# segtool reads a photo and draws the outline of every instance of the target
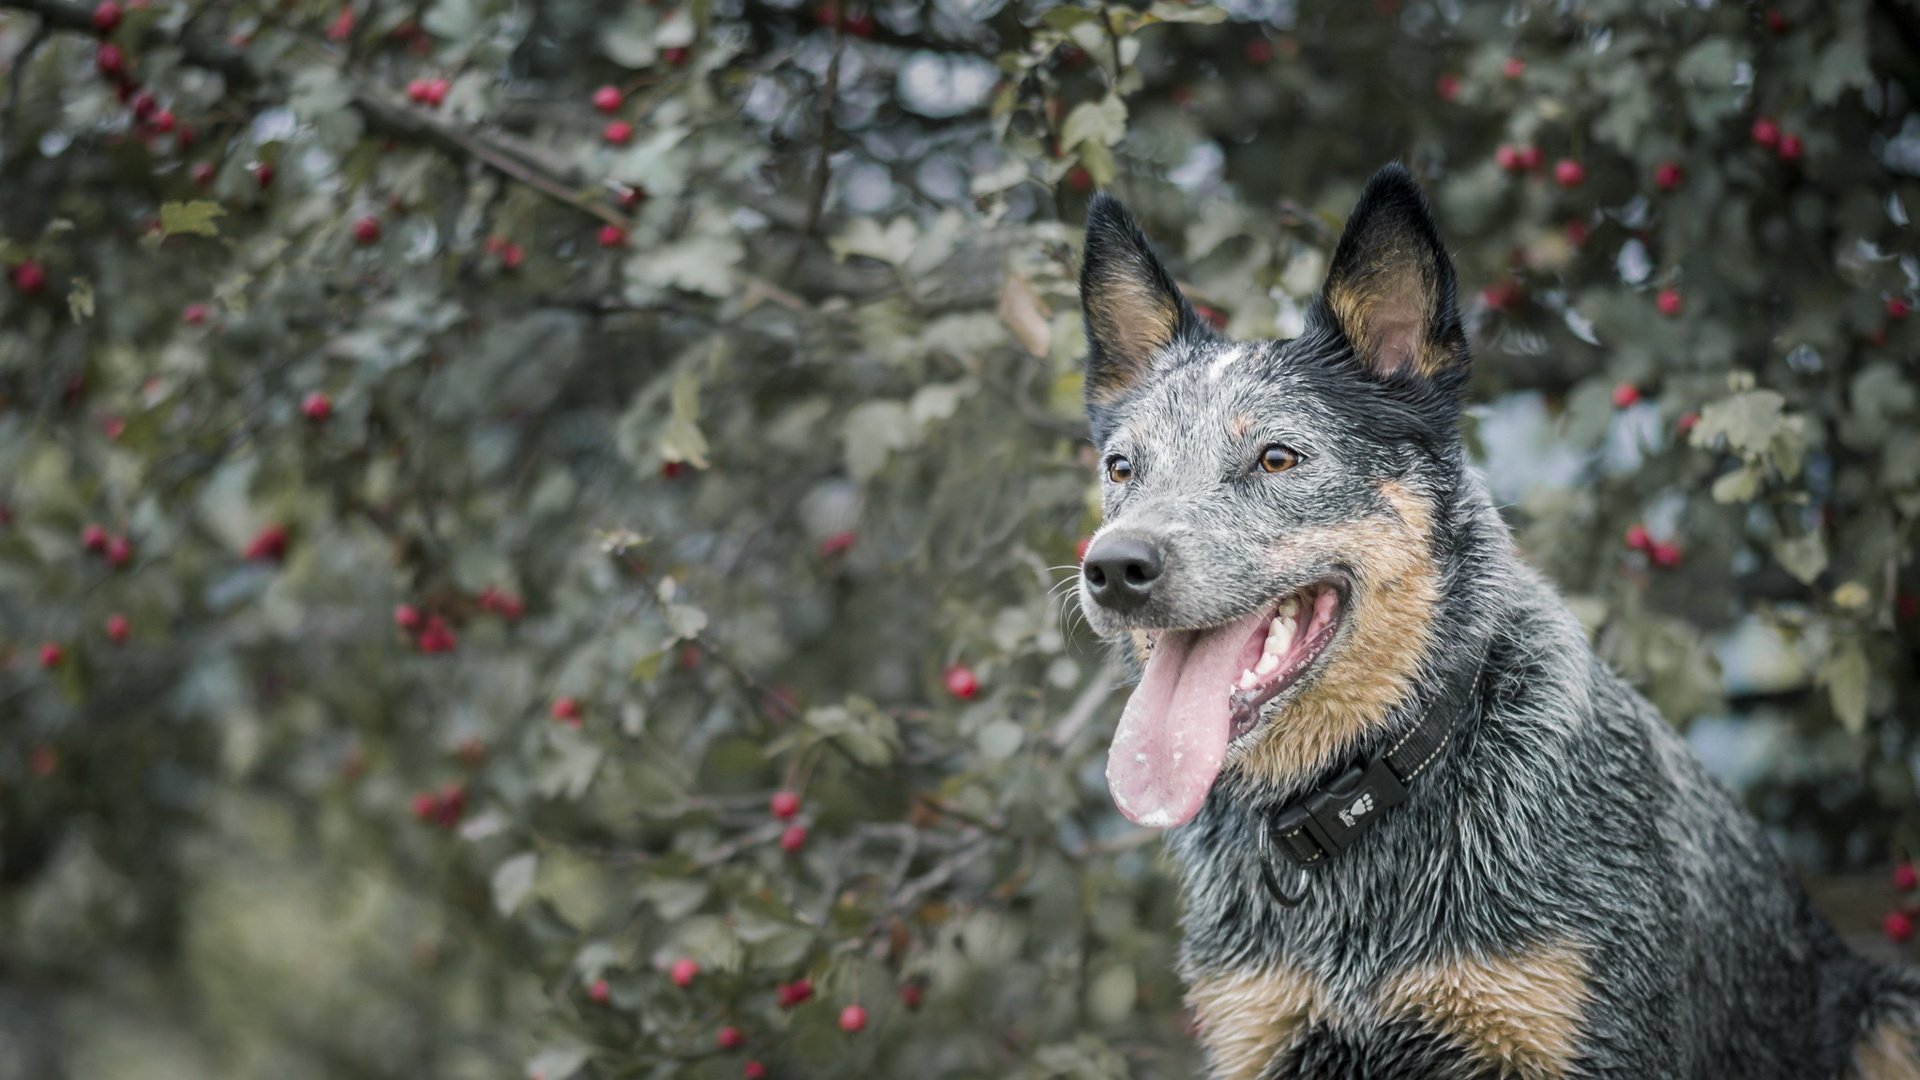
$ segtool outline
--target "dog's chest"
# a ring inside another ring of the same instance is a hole
[[[1286,1075],[1556,1078],[1566,1076],[1577,1056],[1588,991],[1584,951],[1569,941],[1542,941],[1499,952],[1444,956],[1385,972],[1360,984],[1282,963],[1206,972],[1196,976],[1188,993],[1213,1076],[1229,1080]]]

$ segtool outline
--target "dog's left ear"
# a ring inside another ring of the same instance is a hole
[[[1089,207],[1080,288],[1088,345],[1085,396],[1090,409],[1097,410],[1113,404],[1149,376],[1156,353],[1179,340],[1212,336],[1210,329],[1198,318],[1133,217],[1118,200],[1103,192],[1095,196]]]
[[[1356,353],[1361,364],[1377,376],[1407,372],[1429,377],[1464,372],[1470,359],[1467,341],[1457,308],[1455,276],[1451,261],[1443,248],[1426,199],[1408,171],[1396,162],[1380,170],[1368,183],[1344,229],[1313,316],[1324,326],[1338,330]]]

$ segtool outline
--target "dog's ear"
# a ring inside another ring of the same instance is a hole
[[[1382,169],[1369,181],[1346,225],[1313,316],[1323,327],[1336,329],[1352,347],[1362,365],[1377,376],[1408,372],[1428,377],[1464,373],[1469,361],[1469,350],[1457,306],[1454,268],[1440,241],[1428,204],[1413,177],[1397,162]]]
[[[1183,338],[1212,334],[1196,316],[1132,216],[1118,200],[1102,192],[1094,197],[1089,209],[1080,290],[1088,347],[1085,384],[1088,405],[1097,409],[1111,404],[1148,376],[1155,353]]]

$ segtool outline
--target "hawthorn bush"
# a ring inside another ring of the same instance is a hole
[[[1083,7],[1034,2],[671,2],[0,0],[0,752],[0,1076],[1186,1076],[1194,1066],[1174,976],[1176,897],[1151,835],[1112,812],[1100,771],[1123,676],[1075,624],[1071,573],[1097,508],[1081,416],[1074,252],[1086,196],[1111,186],[1140,211],[1208,316],[1238,336],[1293,334],[1358,186],[1396,156],[1424,177],[1458,256],[1479,352],[1470,436],[1529,553],[1562,584],[1606,655],[1707,750],[1808,871],[1885,870],[1913,844],[1920,413],[1914,207],[1920,192],[1920,23],[1907,0],[1463,5],[1381,1]],[[1906,865],[1874,900],[1903,939]]]

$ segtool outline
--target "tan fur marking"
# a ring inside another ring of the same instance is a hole
[[[1582,949],[1563,940],[1535,946],[1516,956],[1470,956],[1408,970],[1390,978],[1381,990],[1379,999],[1384,1015],[1411,1016],[1497,1067],[1503,1076],[1540,1080],[1564,1076],[1577,1054],[1588,990],[1588,967]]]
[[[1395,481],[1379,489],[1396,514],[1340,524],[1288,537],[1284,554],[1288,560],[1334,558],[1353,566],[1358,578],[1346,615],[1345,642],[1317,679],[1313,687],[1253,736],[1251,744],[1238,753],[1244,775],[1276,781],[1321,770],[1349,748],[1358,735],[1384,721],[1388,711],[1406,696],[1429,644],[1433,614],[1439,599],[1439,575],[1430,553],[1430,512],[1425,499]]]
[[[1376,369],[1387,373],[1410,363],[1419,374],[1433,376],[1449,362],[1449,357],[1428,332],[1436,313],[1437,296],[1427,280],[1430,270],[1420,251],[1385,250],[1370,254],[1369,262],[1384,269],[1357,274],[1350,279],[1330,283],[1326,293],[1329,308],[1356,349]]]
[[[1916,1050],[1913,1031],[1907,1026],[1890,1019],[1879,1023],[1863,1037],[1856,1047],[1851,1066],[1846,1075],[1846,1080],[1920,1080],[1920,1051]]]
[[[1089,289],[1085,298],[1086,310],[1114,368],[1108,377],[1088,387],[1092,400],[1099,404],[1109,404],[1120,397],[1134,383],[1148,374],[1154,354],[1173,341],[1180,312],[1174,299],[1116,266]]]
[[[1150,638],[1146,631],[1136,629],[1129,632],[1129,635],[1137,661],[1144,667],[1150,657]]]
[[[1308,974],[1289,969],[1265,971],[1237,971],[1200,979],[1189,990],[1186,1000],[1195,1013],[1200,1029],[1199,1038],[1207,1054],[1210,1076],[1218,1080],[1252,1080],[1309,1025],[1331,1020],[1324,988]]]

